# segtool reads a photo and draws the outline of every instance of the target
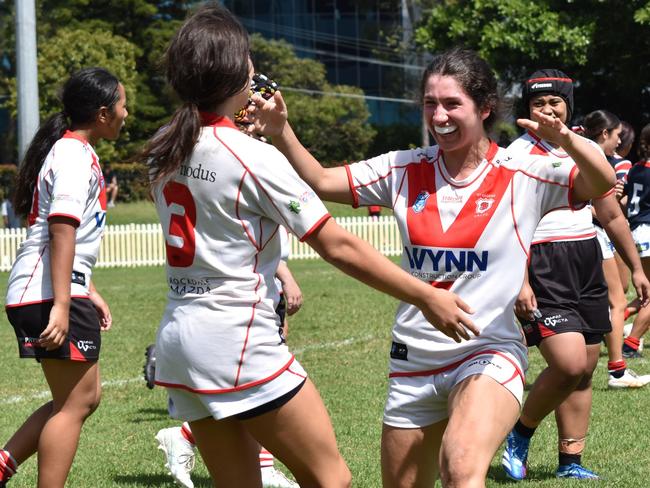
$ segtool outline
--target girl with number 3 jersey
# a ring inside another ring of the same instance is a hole
[[[152,193],[164,232],[167,253],[168,303],[157,334],[156,384],[167,387],[171,416],[188,421],[200,452],[216,486],[259,487],[258,441],[289,468],[301,486],[345,487],[350,485],[350,472],[338,451],[332,426],[320,396],[304,370],[278,336],[279,322],[275,310],[279,294],[273,278],[280,258],[280,224],[314,248],[325,259],[357,279],[420,308],[423,315],[460,341],[476,329],[462,310],[468,310],[463,302],[408,275],[364,242],[338,227],[312,189],[301,180],[283,155],[273,147],[242,134],[233,123],[233,114],[247,104],[253,68],[249,58],[248,35],[238,21],[224,8],[213,2],[197,10],[177,31],[166,52],[166,78],[183,103],[169,123],[150,140],[141,157],[151,167]]]

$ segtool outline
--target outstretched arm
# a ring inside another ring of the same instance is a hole
[[[479,336],[479,330],[466,314],[472,313],[470,306],[454,293],[434,287],[410,275],[385,257],[364,241],[341,228],[333,219],[329,220],[307,238],[306,242],[312,247],[327,261],[349,275],[380,291],[418,307],[433,326],[457,342],[470,338],[469,332]]]
[[[562,123],[560,119],[537,112],[532,113],[534,120],[522,119],[517,120],[518,125],[534,132],[541,138],[560,145],[576,163],[578,170],[573,183],[573,195],[575,202],[586,201],[604,194],[612,188],[616,182],[614,170],[599,150],[582,137],[577,135]]]
[[[255,103],[249,107],[249,119],[253,121],[255,131],[267,136],[271,136],[273,145],[283,153],[303,180],[307,182],[323,200],[349,204],[354,203],[349,188],[345,167],[324,168],[309,152],[300,142],[287,121],[288,111],[281,94],[278,90],[271,99],[265,100],[259,95],[252,96]]]

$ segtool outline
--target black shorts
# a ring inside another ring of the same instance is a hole
[[[76,361],[98,361],[101,346],[100,323],[97,312],[90,300],[82,298],[73,298],[70,305],[68,334],[63,345],[55,350],[48,351],[38,345],[40,335],[45,329],[49,321],[50,312],[53,306],[53,301],[6,308],[8,318],[14,329],[18,342],[19,354],[21,358],[52,359],[64,359]]]
[[[280,339],[280,343],[285,343],[286,341],[284,326],[286,314],[286,301],[282,292],[281,292],[279,296],[279,301],[276,307],[275,311],[280,320],[280,324],[278,330],[279,337]]]
[[[283,326],[286,314],[286,301],[282,292],[281,294],[280,292],[278,305],[276,307],[275,311],[278,316],[280,320],[281,328]]]
[[[608,292],[602,269],[602,255],[596,237],[588,240],[553,242],[531,245],[530,264],[528,270],[530,284],[536,296],[538,308],[543,317],[534,321],[522,321],[522,326],[529,346],[538,346],[545,337],[567,332],[579,332],[583,334],[587,344],[598,344],[602,339],[603,335],[611,331],[609,312]]]
[[[303,380],[299,385],[292,390],[271,401],[247,411],[235,415],[234,417],[240,420],[247,420],[261,415],[276,409],[289,402],[301,389],[307,380]]]

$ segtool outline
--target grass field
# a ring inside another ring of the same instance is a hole
[[[147,200],[132,202],[126,203],[120,202],[115,207],[108,210],[107,224],[112,225],[119,225],[133,223],[139,224],[142,223],[157,223],[158,219],[156,213],[153,203]],[[326,202],[326,205],[331,214],[335,217],[362,216],[367,216],[367,208],[361,208],[355,209],[348,205]],[[388,216],[388,210],[383,210]]]
[[[291,261],[290,265],[303,290],[306,305],[291,321],[290,345],[320,390],[334,423],[340,448],[353,473],[355,488],[380,488],[379,442],[386,383],[390,328],[395,307],[393,300],[357,283],[320,261]],[[86,424],[67,487],[72,488],[134,487],[174,486],[164,467],[162,454],[157,450],[153,435],[160,429],[174,424],[167,416],[165,392],[159,388],[148,390],[141,378],[144,348],[152,341],[164,304],[164,269],[156,268],[96,270],[94,281],[112,307],[115,328],[104,336],[101,365],[104,385],[103,402]],[[604,476],[605,482],[558,481],[553,477],[556,466],[556,432],[553,418],[547,418],[533,440],[529,465],[530,479],[520,486],[546,487],[598,486],[603,487],[650,487],[650,391],[606,391],[606,357],[601,359],[595,378],[592,424],[583,463]],[[37,362],[18,359],[13,332],[3,313],[0,319],[0,353],[4,373],[0,378],[0,443],[5,441],[33,409],[49,397]],[[35,487],[36,462],[30,458],[10,484],[11,488]],[[499,466],[500,449],[489,473],[488,487],[515,485],[506,479]],[[211,487],[206,469],[198,461],[193,476],[197,487]],[[539,355],[533,350],[528,376],[531,382],[543,367]],[[640,372],[650,372],[650,362],[642,358],[630,364]],[[7,276],[3,273],[0,277],[2,297]]]

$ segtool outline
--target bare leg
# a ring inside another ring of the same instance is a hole
[[[210,417],[189,423],[198,448],[214,483],[218,486],[235,486],[243,488],[258,488],[262,487],[259,465],[259,446],[253,437],[249,434],[240,421],[230,418],[217,421]]]
[[[422,428],[406,429],[393,427],[383,424],[381,457],[383,488],[433,487],[438,476],[439,454],[443,435],[448,422],[447,419]]]
[[[617,267],[622,289],[623,289],[624,294],[628,292],[630,277],[630,270],[621,258],[618,252],[614,252],[614,256]]]
[[[597,365],[600,349],[600,345],[587,345],[587,371],[576,388],[561,405],[559,405],[555,412],[558,429],[558,435],[560,439],[582,439],[586,437],[589,425],[592,402],[592,388],[591,384],[593,372]],[[575,452],[568,452],[571,454],[579,454]]]
[[[232,418],[217,421],[208,418],[190,423],[194,438],[214,482],[218,486],[235,486],[245,488],[257,488],[261,486],[259,459],[259,442],[286,465],[296,478],[301,487],[317,487],[348,488],[351,482],[351,475],[337,448],[333,429],[326,410],[319,395],[311,381],[307,379],[305,384],[291,400],[279,408],[254,418],[242,421]]]
[[[638,314],[635,318],[630,336],[640,340],[650,327],[650,306],[647,307],[640,308]],[[644,258],[641,258],[641,260],[646,277],[650,276],[650,260],[649,256]]]
[[[101,388],[99,377],[99,365],[95,362],[82,362],[51,359],[42,361],[42,367],[53,396],[51,415],[42,429],[38,443],[38,488],[63,488],[75,455],[82,426],[85,420],[98,407]]]
[[[50,401],[39,408],[35,411],[30,416],[9,440],[3,449],[9,451],[19,465],[37,452],[39,438],[45,424],[52,413],[52,402]]]
[[[313,383],[308,378],[301,390],[288,403],[277,409],[260,416],[242,422],[255,438],[290,470],[301,487],[323,487],[342,488],[349,487],[351,483],[351,474],[337,447],[333,428],[326,409]]]
[[[549,365],[538,377],[524,404],[520,420],[527,427],[534,428],[538,426],[547,415],[557,408],[575,389],[584,375],[587,367],[587,354],[583,334],[576,332],[568,332],[545,338],[540,345],[540,351]]]
[[[448,424],[443,436],[440,454],[440,477],[445,488],[483,488],[490,463],[496,451],[516,421],[519,410],[519,402],[508,390],[493,379],[484,375],[475,375],[467,378],[457,385],[450,396],[448,408],[450,415]]]
[[[604,336],[608,351],[608,358],[610,362],[615,362],[623,360],[622,351],[623,339],[624,317],[625,309],[627,305],[627,300],[621,284],[621,278],[619,274],[617,265],[615,259],[607,259],[602,262],[603,271],[608,288],[608,296],[610,307],[610,318],[612,327],[612,331]]]

